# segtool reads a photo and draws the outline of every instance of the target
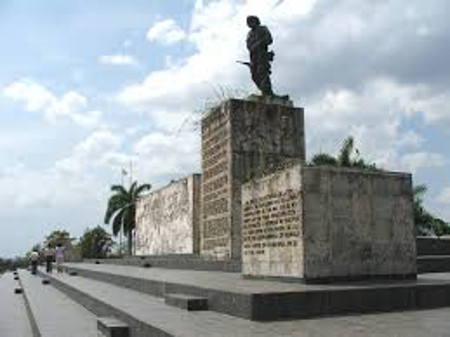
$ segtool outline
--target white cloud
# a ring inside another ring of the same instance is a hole
[[[91,127],[99,124],[102,112],[97,110],[87,110],[88,103],[86,97],[75,91],[69,91],[58,97],[44,86],[29,79],[25,79],[8,85],[4,88],[3,93],[6,97],[23,104],[23,108],[27,111],[34,112],[43,112],[47,120],[51,122],[55,122],[61,119],[70,120],[81,126],[86,126]]]
[[[113,160],[116,158],[120,160],[124,155],[120,153],[120,148],[122,141],[121,136],[117,135],[106,129],[100,129],[95,131],[82,141],[75,146],[71,155],[56,162],[55,167],[58,171],[65,172],[70,172],[76,174],[81,174],[90,168],[95,168],[107,166],[113,166],[117,165],[117,160]],[[129,160],[126,156],[125,163]]]
[[[450,206],[450,187],[447,187],[443,189],[441,193],[437,196],[437,200],[439,203],[446,204]]]
[[[420,168],[441,167],[446,166],[447,162],[446,158],[442,154],[438,153],[420,152],[410,153],[403,156],[401,160],[402,165],[404,166],[414,173]]]
[[[186,32],[181,29],[174,20],[170,19],[165,19],[157,22],[148,30],[147,35],[147,39],[152,42],[157,42],[162,44],[169,45],[174,43],[179,42],[185,39],[187,35]]]
[[[109,65],[120,66],[138,66],[139,62],[134,56],[121,54],[117,54],[115,55],[103,55],[99,57],[99,62],[103,64]]]
[[[135,156],[138,160],[137,164],[138,170],[137,172],[142,180],[162,184],[175,177],[182,176],[198,171],[200,160],[200,139],[198,134],[190,132],[173,133],[161,132],[153,132],[138,139],[133,146],[133,151]]]

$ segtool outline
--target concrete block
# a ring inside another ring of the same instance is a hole
[[[293,277],[306,280],[345,278],[358,278],[399,275],[416,275],[415,247],[415,232],[412,205],[411,174],[371,171],[356,169],[321,167],[306,167],[300,164],[289,168],[243,185],[242,190],[242,209],[243,271],[244,275],[279,277]],[[294,198],[285,204],[285,193]],[[287,176],[297,178],[289,180]]]
[[[98,330],[102,337],[129,337],[130,335],[129,330],[129,326],[125,323],[113,317],[99,317],[97,322],[97,326]]]
[[[206,298],[195,296],[183,294],[175,294],[165,294],[165,304],[177,307],[190,311],[199,311],[208,310],[208,299]]]

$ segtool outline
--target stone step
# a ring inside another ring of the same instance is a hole
[[[416,243],[417,241],[417,252],[418,256],[439,255],[450,255],[450,238],[442,238],[440,239],[432,237],[418,237]]]
[[[11,273],[6,273],[0,276],[0,337],[32,337],[32,332],[26,309],[26,308],[23,296],[14,294],[15,287],[18,287],[18,282],[14,279],[14,275]]]
[[[53,287],[42,284],[42,279],[38,276],[32,275],[28,272],[24,271],[19,271],[20,278],[22,285],[32,317],[34,329],[34,334],[43,337],[97,337],[97,319],[94,315]]]
[[[130,266],[135,266],[147,268],[151,267],[171,269],[182,269],[204,271],[241,272],[241,263],[237,260],[219,260],[205,259],[193,254],[166,254],[168,255],[144,256],[125,257],[120,259],[88,259],[83,261],[87,263],[98,264],[106,264]]]
[[[113,316],[128,324],[130,331],[130,336],[137,337],[155,336],[174,337],[215,337],[232,336],[241,337],[254,336],[267,337],[276,335],[275,330],[269,329],[263,324],[258,324],[226,315],[207,311],[188,311],[164,304],[164,299],[110,284],[80,276],[72,277],[66,274],[58,276],[45,276],[50,278],[53,286],[60,290],[92,312],[99,316]],[[293,336],[297,336],[294,332]]]
[[[113,317],[99,317],[97,322],[97,326],[99,334],[103,337],[129,337],[129,325]]]
[[[165,294],[165,304],[169,305],[184,309],[190,311],[197,311],[208,310],[208,299],[206,298],[183,294],[172,294],[168,293],[170,294]]]
[[[271,321],[287,319],[297,319],[328,315],[340,315],[352,313],[361,313],[433,308],[450,306],[450,274],[432,274],[420,275],[417,280],[362,282],[356,282],[321,285],[306,285],[301,283],[243,279],[239,273],[232,273],[162,269],[152,268],[146,269],[137,267],[84,264],[69,264],[65,267],[76,271],[78,275],[112,284],[161,298],[168,293],[178,293],[206,298],[208,302],[208,310],[214,311],[254,321]]]
[[[106,283],[86,278],[81,276],[73,277],[67,275],[53,276],[52,285],[61,289],[74,299],[94,312],[99,316],[114,316],[130,326],[130,336],[135,337],[153,336],[166,337],[223,337],[227,336],[240,337],[274,337],[296,337],[341,336],[351,337],[368,336],[424,337],[433,336],[445,336],[450,329],[450,308],[390,313],[388,314],[348,315],[341,317],[313,318],[305,320],[273,322],[255,322],[209,311],[188,311],[169,306],[164,303],[163,299]]]
[[[418,256],[417,260],[418,273],[437,273],[450,272],[450,255],[430,255],[426,256]]]

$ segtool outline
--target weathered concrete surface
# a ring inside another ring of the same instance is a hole
[[[225,102],[210,112],[202,121],[202,206],[201,255],[221,259],[241,259],[241,186],[243,182],[260,175],[272,171],[286,161],[295,160],[303,162],[305,158],[304,123],[304,111],[300,108],[242,100],[231,99]]]
[[[295,167],[269,176],[254,183],[249,183],[242,188],[243,221],[242,225],[243,275],[250,275],[294,277],[304,276],[304,259],[302,234],[304,230],[301,218],[302,206],[302,180],[300,167]]]
[[[14,294],[14,289],[20,286],[18,281],[15,281],[12,273],[6,273],[3,275],[0,274],[0,337],[32,337],[32,332],[26,310],[25,303],[22,295]]]
[[[194,253],[198,253],[200,236],[199,230],[200,204],[200,175],[195,174],[174,182],[140,199],[137,205],[136,212],[136,255],[184,254]]]
[[[293,277],[310,280],[388,276],[414,276],[416,272],[416,247],[412,205],[412,190],[411,175],[399,173],[365,171],[354,169],[322,167],[308,167],[298,165],[244,185],[242,194],[243,208],[243,253],[243,273],[248,275],[265,276]]]

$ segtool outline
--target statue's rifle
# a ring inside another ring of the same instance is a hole
[[[251,67],[251,63],[249,62],[241,61],[237,60],[236,62],[243,65],[250,67]]]

